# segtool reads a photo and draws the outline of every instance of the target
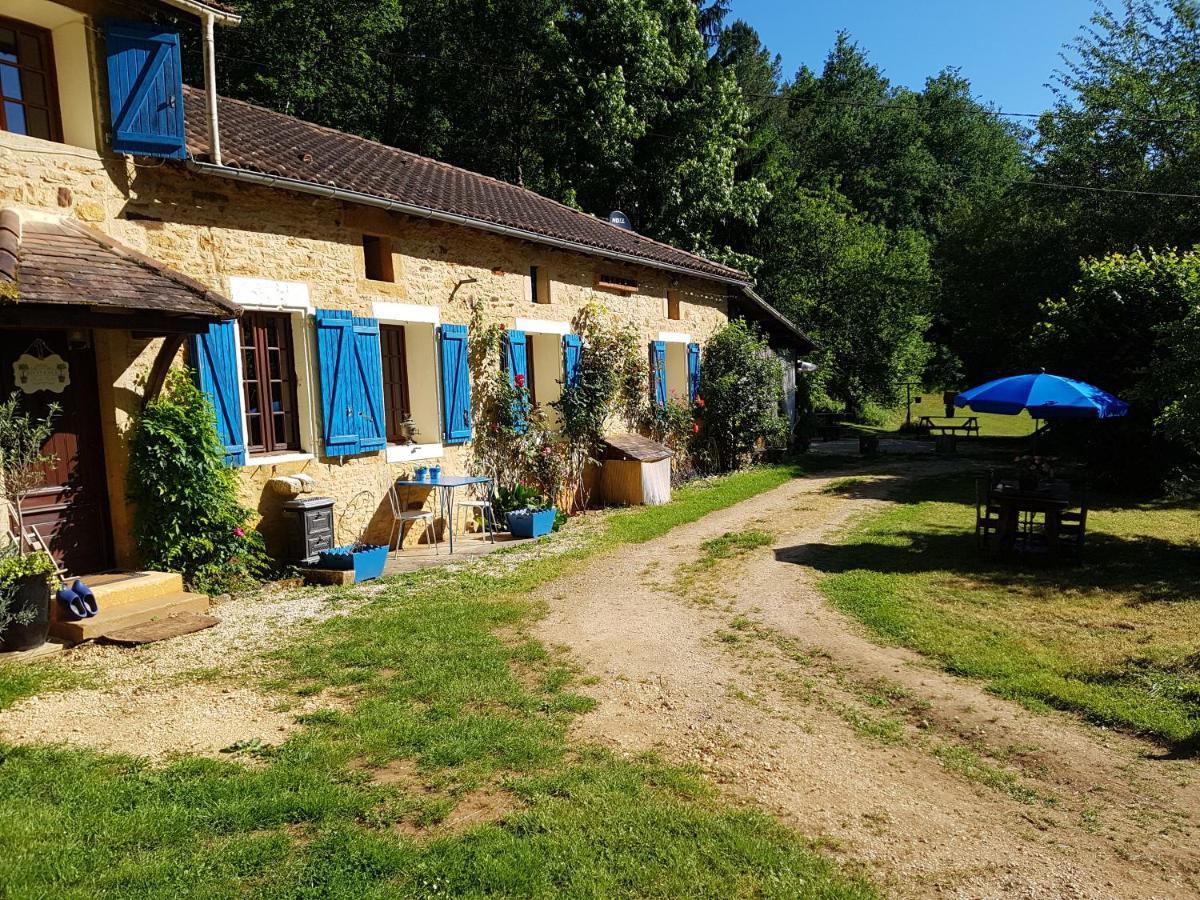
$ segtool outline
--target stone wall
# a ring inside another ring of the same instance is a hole
[[[648,342],[663,332],[683,333],[701,342],[726,320],[725,287],[702,279],[678,278],[652,268],[626,265],[464,227],[196,174],[179,163],[115,158],[0,132],[0,204],[78,218],[228,296],[233,275],[306,284],[313,308],[338,308],[369,316],[377,300],[438,307],[442,323],[467,323],[477,303],[488,319],[512,327],[517,318],[568,322],[587,302],[600,301],[618,318],[634,323]],[[265,485],[273,475],[305,472],[317,480],[317,492],[338,497],[340,537],[387,537],[386,484],[412,465],[388,465],[382,453],[339,460],[323,458],[318,441],[309,437],[309,457],[268,465],[249,464],[242,470],[243,497],[263,516],[259,526],[275,553],[282,548],[280,501]],[[133,564],[128,511],[124,506],[125,436],[140,399],[139,386],[159,343],[115,332],[97,336],[110,494],[120,563]],[[363,277],[362,233],[391,237],[396,283],[371,282]],[[530,266],[542,268],[553,284],[553,303],[532,304],[528,288]],[[638,293],[626,295],[594,287],[600,272],[638,280]],[[439,462],[448,473],[465,470],[466,447],[448,447]],[[679,292],[681,319],[666,319],[667,288]],[[312,433],[320,435],[320,421],[310,423]]]

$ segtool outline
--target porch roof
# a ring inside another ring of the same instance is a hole
[[[144,318],[148,330],[160,329],[164,322],[173,322],[179,331],[199,330],[205,322],[238,317],[241,307],[206,286],[74,219],[29,217],[11,209],[0,211],[0,300],[30,313],[41,312],[63,317],[63,311],[53,312],[58,307],[82,308],[91,314],[112,317],[112,326],[121,328],[120,315]]]

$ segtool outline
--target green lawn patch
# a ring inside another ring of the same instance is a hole
[[[914,648],[956,673],[985,679],[995,692],[1029,704],[1076,711],[1092,721],[1146,735],[1177,747],[1193,746],[1200,735],[1200,659],[1194,637],[1200,627],[1200,508],[1167,504],[1093,503],[1084,564],[1054,566],[991,559],[975,550],[973,481],[965,477],[918,480],[894,507],[854,528],[841,543],[824,547],[810,561],[822,572],[821,588],[838,607],[864,622],[887,640]]]
[[[279,690],[345,698],[341,709],[308,715],[304,727],[278,748],[238,745],[222,760],[184,759],[165,767],[73,749],[0,747],[0,882],[11,897],[580,897],[711,896],[872,897],[868,883],[841,872],[797,835],[764,815],[723,805],[699,776],[650,758],[629,761],[567,740],[567,727],[591,702],[573,691],[577,678],[525,632],[539,611],[529,597],[534,588],[605,550],[650,538],[798,476],[803,469],[790,465],[767,467],[686,486],[671,505],[613,513],[600,528],[550,536],[572,549],[531,559],[504,550],[460,570],[432,569],[396,578],[355,613],[297,631],[294,642],[277,654]],[[504,815],[463,830],[449,827],[460,801],[490,796]]]

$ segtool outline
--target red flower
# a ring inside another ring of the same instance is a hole
[[[234,528],[233,532],[237,537],[241,538],[245,536],[244,530],[239,526]]]
[[[693,434],[699,434],[701,429],[699,423],[693,423]]]
[[[704,408],[705,404],[703,398],[697,395],[695,402],[696,406],[700,408]]]
[[[526,378],[524,374],[517,374],[514,379],[515,383],[518,388],[523,388],[526,382]]]

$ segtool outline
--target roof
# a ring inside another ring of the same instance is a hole
[[[213,14],[218,22],[223,24],[236,25],[242,18],[232,4],[221,0],[159,0],[167,5],[177,8],[196,15]]]
[[[604,438],[603,443],[606,448],[608,458],[623,459],[644,462],[652,462],[667,459],[674,455],[669,447],[637,434],[623,434]]]
[[[746,273],[619,227],[516,185],[240,101],[221,97],[218,104],[222,165],[295,182],[390,201],[406,212],[450,214],[470,225],[504,227],[521,233],[524,238],[569,245],[578,251],[625,257],[645,265],[698,275],[741,286],[752,282]],[[188,152],[193,158],[207,158],[209,151],[204,90],[184,86]]]
[[[0,210],[0,289],[0,297],[22,304],[85,306],[95,311],[122,312],[150,312],[207,319],[228,319],[240,315],[240,307],[201,284],[77,221],[65,218],[23,218],[16,210]]]

